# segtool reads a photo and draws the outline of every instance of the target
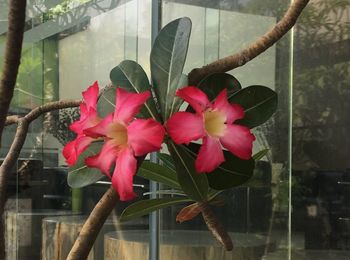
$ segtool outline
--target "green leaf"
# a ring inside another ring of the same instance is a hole
[[[78,159],[76,164],[72,167],[69,168],[67,179],[68,185],[72,188],[81,188],[87,186],[96,182],[103,178],[104,176],[101,171],[95,168],[90,168],[85,165],[85,158],[97,154],[100,150],[102,146],[103,142],[97,142],[91,144],[88,149],[81,154]]]
[[[261,160],[264,156],[268,154],[269,150],[270,149],[265,149],[263,150],[262,150],[252,156],[252,158],[256,161],[257,161]]]
[[[212,188],[216,190],[223,190],[242,185],[246,182],[252,177],[255,165],[255,161],[252,159],[247,160],[243,160],[235,156],[228,151],[224,151],[225,161],[216,169],[213,172],[206,174],[208,179],[209,185]],[[191,144],[185,148],[187,149],[193,158],[195,158],[198,152],[201,145],[200,144],[190,143]]]
[[[146,215],[156,210],[160,209],[181,203],[193,201],[187,198],[176,198],[172,197],[174,198],[163,198],[146,200],[142,200],[134,203],[127,207],[122,213],[120,217],[120,221],[127,221],[141,216]]]
[[[176,172],[164,166],[158,164],[152,163],[148,161],[144,161],[139,169],[137,173],[138,176],[154,181],[165,184],[166,185],[173,188],[177,189],[181,188],[177,180],[177,177]]]
[[[214,73],[210,75],[209,75],[202,80],[198,85],[198,86],[202,91],[206,93],[210,101],[213,101],[223,89],[227,88],[227,95],[229,99],[233,94],[242,89],[241,85],[237,79],[233,76],[229,74],[225,73]]]
[[[99,100],[99,111],[103,117],[109,113],[114,112],[115,104],[115,96],[116,88],[120,87],[130,92],[138,93],[146,91],[151,91],[151,87],[147,76],[143,69],[139,64],[134,61],[128,60],[123,60],[119,65],[112,69],[110,73],[110,77],[113,87],[108,88],[102,92],[101,96]],[[159,121],[159,117],[154,100],[150,97],[145,104],[141,109],[137,117],[148,118],[153,118]]]
[[[158,100],[164,121],[166,121],[171,114],[178,108],[178,104],[182,102],[175,96],[176,90],[182,86],[185,79],[182,73],[187,54],[188,47],[191,28],[191,20],[185,17],[173,21],[166,25],[159,33],[154,43],[151,53],[150,61],[151,63],[151,73],[154,90]]]
[[[180,108],[184,101],[181,98],[175,97],[173,102],[173,108],[170,113],[169,116],[174,113],[179,111]],[[180,78],[180,80],[177,89],[180,89],[184,87],[188,86],[188,76],[184,74],[182,74]]]
[[[245,117],[242,119],[237,121],[236,123],[247,126],[251,128],[255,127],[264,123],[273,115],[277,108],[278,98],[276,92],[266,87],[257,85],[255,86],[250,86],[239,91],[234,94],[229,100],[231,103],[235,103],[239,104],[244,108],[245,112]]]
[[[158,153],[158,157],[160,160],[164,165],[165,166],[172,170],[176,172],[176,168],[175,167],[173,158],[169,155],[164,153]]]
[[[205,174],[198,174],[195,169],[194,159],[186,150],[184,146],[179,146],[170,141],[168,145],[169,150],[174,160],[177,171],[178,180],[180,184],[183,191],[191,198],[196,201],[203,201],[207,199],[208,191],[209,187],[208,186],[208,182],[207,178]]]

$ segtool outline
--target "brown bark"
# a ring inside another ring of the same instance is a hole
[[[196,85],[204,78],[209,75],[213,73],[222,72],[226,72],[238,67],[242,66],[256,57],[265,51],[279,40],[293,27],[302,11],[305,7],[308,4],[309,0],[294,0],[285,14],[281,20],[269,31],[254,42],[250,44],[247,48],[238,53],[222,58],[216,61],[204,66],[200,68],[196,68],[191,71],[188,76],[189,81],[189,85]]]
[[[119,197],[112,186],[111,186],[96,205],[90,214],[90,215],[83,226],[80,233],[71,250],[66,260],[85,260],[87,257],[96,239],[98,234],[105,222],[107,218],[112,211],[116,204],[119,200]],[[140,167],[146,156],[136,158],[138,162],[137,169]]]
[[[20,117],[16,115],[10,115],[12,116],[7,116],[6,119],[4,126],[6,126],[18,123],[18,121]]]
[[[17,130],[15,135],[14,140],[0,168],[0,259],[5,259],[4,230],[4,225],[3,218],[4,208],[6,201],[6,192],[8,176],[9,173],[15,164],[19,156],[24,143],[26,138],[29,125],[32,121],[36,119],[44,113],[55,110],[65,108],[71,107],[75,107],[79,106],[80,102],[79,100],[75,100],[69,101],[60,101],[48,103],[36,108],[31,111],[25,116],[17,119]]]
[[[71,250],[66,260],[85,260],[88,256],[91,249],[96,239],[98,234],[109,215],[115,206],[119,198],[113,187],[111,186],[96,205],[89,217],[83,226],[80,233]]]
[[[5,50],[3,68],[0,83],[0,148],[1,146],[1,138],[6,118],[10,104],[12,99],[16,81],[18,70],[20,63],[21,54],[23,38],[24,27],[25,21],[26,1],[22,0],[12,0],[7,2],[9,2],[8,29]]]
[[[201,209],[202,215],[205,222],[208,228],[216,239],[217,239],[227,251],[232,251],[233,249],[233,244],[231,238],[224,227],[219,221],[210,207],[209,203],[207,202],[198,202],[198,205]]]

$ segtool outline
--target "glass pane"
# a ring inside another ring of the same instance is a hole
[[[175,221],[177,213],[187,204],[175,206],[168,210],[162,210],[161,231],[160,259],[167,259],[169,255],[168,248],[173,247],[175,259],[195,259],[200,255],[208,259],[270,259],[274,253],[278,252],[281,259],[288,259],[289,185],[289,150],[288,145],[289,123],[289,77],[290,73],[289,58],[290,39],[288,35],[280,42],[257,58],[242,67],[229,72],[239,80],[243,87],[254,85],[263,85],[277,91],[279,95],[279,104],[278,111],[275,116],[263,125],[253,130],[257,138],[254,144],[254,153],[266,148],[270,151],[267,159],[257,162],[255,176],[249,184],[226,191],[222,194],[226,205],[219,207],[213,206],[213,209],[224,226],[230,233],[236,248],[231,252],[225,252],[212,237],[205,225],[200,215],[189,221],[180,224]],[[180,17],[187,16],[192,20],[193,28],[184,73],[189,73],[193,68],[200,67],[215,60],[235,53],[241,50],[272,27],[278,20],[282,12],[288,7],[288,3],[278,6],[270,6],[269,10],[263,9],[259,1],[163,1],[163,26],[172,20]]]
[[[293,93],[293,165],[292,202],[293,206],[292,217],[292,236],[293,240],[292,257],[296,259],[350,259],[350,218],[349,203],[350,199],[349,180],[349,163],[350,145],[349,141],[350,123],[348,114],[350,94],[350,58],[349,54],[350,38],[350,1],[329,1],[311,1],[302,16],[295,30]]]
[[[75,0],[71,1],[29,1],[22,59],[14,97],[9,114],[23,115],[36,106],[59,99],[81,99],[81,92],[98,79],[100,87],[104,87],[109,81],[109,71],[124,59],[139,60],[149,74],[149,56],[151,45],[151,2],[138,0],[128,1],[96,1]],[[64,145],[76,137],[69,129],[69,125],[79,117],[79,111],[75,109],[65,109],[58,112],[48,113],[31,124],[27,139],[18,162],[12,172],[8,190],[8,200],[6,208],[6,241],[7,259],[65,259],[88,215],[111,184],[107,179],[82,189],[72,189],[66,184],[68,169],[61,153]],[[117,218],[128,203],[118,203],[103,227],[90,254],[88,259],[115,259],[115,252],[113,243],[116,230],[126,232],[131,229],[148,229],[148,216],[120,224]],[[0,3],[0,61],[3,62],[3,48],[7,28],[6,17],[7,5]],[[16,129],[14,125],[6,128],[3,138],[4,142],[0,150],[2,158],[6,155]],[[146,181],[135,178],[135,190],[141,198],[147,187]],[[118,254],[128,254],[119,250]],[[104,248],[105,240],[108,247]]]

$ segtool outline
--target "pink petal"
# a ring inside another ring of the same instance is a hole
[[[95,126],[98,122],[99,124],[100,119],[97,115],[97,113],[94,109],[90,109],[87,115],[83,117],[78,121],[76,121],[70,125],[70,129],[76,133],[79,134],[83,134],[83,131],[88,128]]]
[[[110,177],[110,175],[109,171],[112,165],[116,160],[117,159],[118,151],[117,147],[112,143],[107,141],[102,147],[100,153],[94,156],[89,157],[85,159],[85,162],[88,167],[97,168],[101,170],[106,176]]]
[[[225,161],[222,149],[220,143],[218,139],[207,136],[206,135],[203,139],[203,143],[198,153],[195,163],[195,167],[197,171],[197,172],[202,173],[207,172],[211,172],[218,167],[221,163]]]
[[[96,110],[98,96],[99,92],[99,88],[98,83],[96,80],[86,91],[82,92],[83,97],[88,109],[92,108]]]
[[[88,128],[83,131],[86,135],[96,138],[106,136],[108,131],[108,126],[112,123],[113,119],[113,113],[112,113],[108,115],[103,119],[103,120],[96,125],[92,127]]]
[[[85,151],[85,150],[90,144],[94,139],[83,135],[79,136],[78,134],[78,137],[74,140],[73,141],[68,143],[64,148],[62,152],[64,157],[65,157],[67,164],[71,166],[75,164],[80,154]]]
[[[121,121],[125,123],[129,123],[132,118],[134,118],[146,101],[151,95],[149,91],[147,91],[137,94],[139,93],[134,93],[128,92],[121,88],[117,88],[116,95],[116,107],[114,117],[114,121]]]
[[[62,153],[65,159],[66,159],[66,163],[71,166],[74,165],[77,160],[77,156],[75,147],[76,143],[76,139],[66,144],[63,149]]]
[[[132,148],[136,156],[140,156],[154,151],[158,151],[161,147],[162,142],[164,138],[165,132],[163,126],[159,123],[152,119],[137,119],[130,124],[127,129],[128,135],[128,143]]]
[[[239,158],[247,160],[251,158],[252,152],[253,141],[255,140],[255,136],[251,133],[249,128],[244,126],[238,125],[227,125],[227,127],[225,131],[224,136],[220,138],[220,141],[224,147]]]
[[[80,120],[82,120],[86,118],[87,116],[88,118],[88,111],[89,111],[86,104],[82,102],[80,104]]]
[[[211,106],[210,101],[209,101],[207,96],[204,92],[197,88],[192,86],[190,86],[177,90],[176,95],[180,97],[192,106],[192,107],[197,113],[201,113],[207,108]]]
[[[112,179],[112,184],[118,193],[121,201],[131,200],[137,196],[133,191],[133,177],[136,172],[137,162],[136,158],[135,158],[130,149],[123,149],[118,156],[116,167],[113,174]]]
[[[166,124],[167,131],[170,136],[176,144],[183,144],[183,143],[187,144],[192,141],[200,138],[204,136],[205,134],[203,119],[201,115],[191,113],[187,112],[177,112],[170,117]]]
[[[240,119],[244,117],[244,111],[242,107],[240,105],[236,104],[231,104],[228,102],[227,95],[227,90],[225,89],[220,92],[215,101],[213,105],[214,110],[215,108],[224,113],[225,113],[227,119],[226,124],[231,124],[236,120]]]

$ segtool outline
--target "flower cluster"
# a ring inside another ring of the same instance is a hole
[[[89,167],[94,167],[100,169],[102,173],[112,180],[112,184],[118,193],[121,200],[129,200],[135,197],[132,186],[137,167],[137,158],[160,149],[166,132],[176,144],[186,144],[202,138],[202,144],[195,162],[195,167],[198,173],[211,172],[225,161],[222,146],[240,158],[250,159],[252,151],[252,144],[255,138],[251,133],[249,128],[240,125],[234,124],[235,121],[244,117],[244,110],[238,105],[228,103],[226,88],[221,92],[212,104],[205,93],[195,87],[186,87],[178,90],[176,94],[189,104],[195,111],[195,113],[185,112],[175,112],[163,126],[153,119],[139,119],[135,118],[140,109],[151,95],[149,91],[138,93],[130,93],[118,87],[116,91],[116,102],[115,111],[102,119],[97,114],[97,102],[99,90],[97,82],[83,92],[83,101],[80,106],[81,115],[79,120],[73,123],[69,128],[77,134],[76,139],[66,145],[62,151],[68,165],[74,165],[82,152],[94,141],[104,140],[104,144],[98,154],[85,158],[85,164]]]

